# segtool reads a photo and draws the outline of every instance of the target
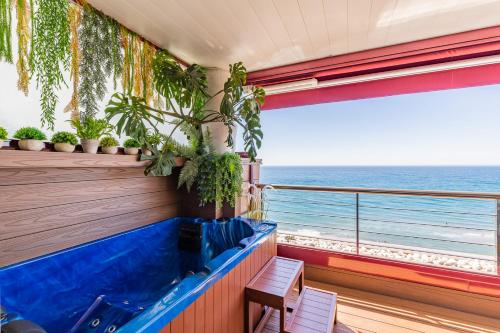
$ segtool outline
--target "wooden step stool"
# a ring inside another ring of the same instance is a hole
[[[286,325],[285,332],[296,333],[304,333],[309,332],[320,333],[332,333],[336,319],[337,308],[336,303],[337,295],[334,293],[309,287],[305,287],[295,305],[293,312]]]
[[[253,332],[252,317],[250,302],[255,302],[270,307],[263,318],[269,318],[273,308],[278,310],[280,314],[280,332],[285,332],[286,308],[287,300],[290,296],[296,283],[299,282],[299,293],[301,292],[304,284],[304,265],[303,261],[274,256],[257,274],[249,283],[246,287],[245,292],[245,333]]]
[[[303,261],[279,257],[273,257],[251,281],[246,287],[245,296],[245,332],[252,332],[250,302],[256,302],[269,307],[254,332],[275,333],[332,333],[336,319],[337,308],[336,303],[337,295],[331,292],[309,287],[303,287]],[[299,282],[299,295],[291,314],[287,314],[287,305],[292,295],[292,290],[297,281]]]

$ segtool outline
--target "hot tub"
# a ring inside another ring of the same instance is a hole
[[[156,332],[181,312],[202,293],[253,251],[275,230],[275,224],[240,218],[224,220],[208,220],[188,218],[175,218],[7,267],[0,269],[0,290],[1,304],[9,315],[3,317],[3,324],[22,318],[38,324],[49,333],[114,332]]]

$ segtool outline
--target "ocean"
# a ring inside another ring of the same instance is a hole
[[[460,199],[359,194],[359,207],[360,243],[375,243],[432,250],[459,252],[465,255],[474,255],[496,256],[496,202],[492,200]],[[282,184],[397,189],[441,190],[485,192],[500,192],[500,167],[332,167],[262,166],[260,182],[264,184]],[[354,194],[327,193],[280,190],[266,191],[266,204],[267,218],[278,222],[279,231],[285,233],[314,236],[320,238],[353,241],[355,237],[356,206]]]

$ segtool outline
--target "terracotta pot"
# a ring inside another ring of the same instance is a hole
[[[99,146],[99,140],[95,139],[83,139],[82,138],[81,143],[84,153],[87,153],[96,154]]]
[[[75,149],[75,145],[70,144],[66,143],[55,143],[54,145],[54,149],[58,152],[72,153]]]
[[[139,148],[124,148],[124,153],[127,155],[137,155],[139,152]]]
[[[142,149],[141,147],[141,151],[143,155],[150,156],[152,155],[152,152],[148,149],[145,147],[143,147]]]
[[[27,139],[23,139],[18,142],[19,147],[21,150],[34,151],[41,151],[45,146],[44,142],[40,140]]]
[[[116,146],[112,147],[101,147],[102,152],[105,154],[117,154],[118,150],[118,147]]]

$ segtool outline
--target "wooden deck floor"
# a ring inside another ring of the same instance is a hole
[[[384,296],[352,289],[344,288],[318,282],[306,280],[306,285],[322,289],[338,292],[338,323],[334,332],[339,333],[402,333],[417,332],[436,333],[459,332],[487,333],[500,332],[500,312],[498,319],[470,314],[416,302],[398,299],[394,297]]]

